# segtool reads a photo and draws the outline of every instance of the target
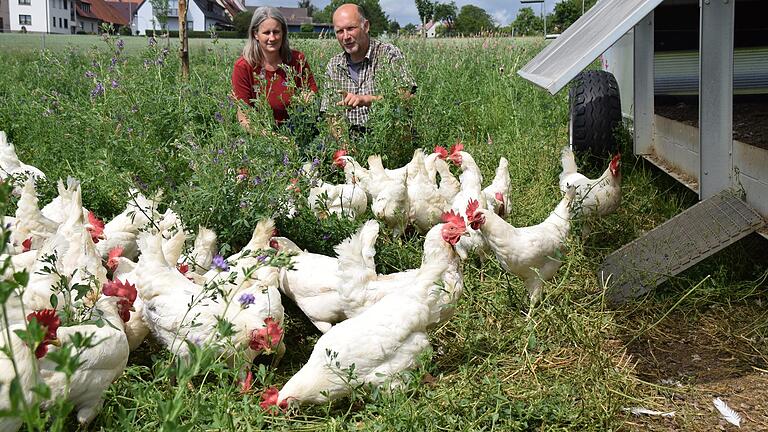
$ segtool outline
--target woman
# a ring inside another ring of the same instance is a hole
[[[254,13],[249,27],[248,38],[241,57],[235,62],[232,78],[232,86],[235,97],[244,101],[250,106],[254,106],[252,99],[266,98],[272,110],[275,121],[279,124],[288,119],[287,107],[290,103],[294,90],[290,84],[291,76],[296,88],[304,93],[303,97],[308,98],[317,92],[317,86],[313,75],[303,53],[295,50],[291,50],[289,46],[286,21],[282,14],[274,7],[264,6],[258,8]],[[238,120],[244,128],[250,129],[247,115],[238,109]],[[285,69],[291,69],[288,75]]]

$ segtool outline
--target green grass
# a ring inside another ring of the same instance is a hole
[[[433,348],[404,390],[395,392],[366,392],[331,406],[307,407],[288,415],[270,416],[260,412],[258,394],[239,395],[236,372],[202,358],[206,372],[172,381],[169,371],[173,363],[163,350],[148,342],[133,354],[125,374],[110,389],[104,409],[92,430],[176,430],[183,425],[192,430],[457,430],[613,430],[632,427],[623,407],[661,408],[672,401],[671,392],[637,373],[637,363],[646,361],[628,344],[638,338],[651,343],[668,317],[683,311],[691,321],[703,316],[713,307],[722,308],[719,338],[735,340],[748,329],[755,342],[741,351],[748,364],[765,367],[768,329],[760,304],[765,301],[765,260],[744,246],[730,248],[664,285],[650,297],[617,309],[608,308],[594,273],[606,255],[697,201],[693,194],[632,154],[625,142],[623,204],[620,211],[600,222],[586,242],[572,235],[563,267],[545,289],[544,301],[527,321],[522,312],[526,292],[520,280],[504,273],[493,259],[481,264],[475,257],[464,264],[465,291],[453,319],[429,334]],[[125,60],[113,71],[107,70],[114,47],[97,37],[48,36],[49,52],[38,52],[39,35],[0,35],[0,50],[10,51],[0,59],[0,128],[13,140],[22,159],[42,168],[52,179],[72,175],[82,180],[86,205],[105,218],[122,210],[127,186],[165,187],[168,200],[192,228],[200,222],[218,231],[223,242],[235,248],[244,243],[257,218],[270,213],[301,156],[292,142],[245,134],[235,122],[234,108],[227,103],[231,67],[243,41],[193,41],[191,80],[185,84],[178,79],[178,61],[170,54],[162,66],[144,64],[159,58],[159,47],[147,49],[145,37],[127,38]],[[515,74],[542,46],[540,41],[503,39],[478,40],[399,40],[419,85],[410,119],[399,106],[374,115],[375,134],[355,149],[362,160],[371,152],[386,154],[390,164],[416,146],[450,145],[460,138],[490,180],[500,155],[508,158],[513,186],[511,223],[519,227],[543,221],[560,198],[557,185],[560,150],[567,140],[568,107],[565,91],[553,97]],[[282,385],[304,363],[319,335],[287,299],[286,355],[276,370],[259,369],[257,386]],[[314,250],[327,251],[359,223],[317,221],[304,214],[292,222],[280,221],[282,232]],[[392,241],[385,232],[376,247],[379,269],[390,272],[419,264],[421,240]],[[295,46],[305,51],[320,82],[326,60],[339,49],[334,41],[296,41]],[[271,186],[236,185],[232,174],[248,155],[252,175],[262,175]],[[91,98],[94,80],[116,80],[120,87]],[[328,167],[328,155],[339,144],[325,137],[316,156]],[[416,132],[413,144],[402,140],[400,125],[412,125]],[[696,419],[681,418],[679,427],[696,428]],[[43,186],[43,201],[53,196],[53,186]],[[736,310],[741,317],[754,317],[751,327],[736,318]],[[97,78],[85,78],[85,71],[96,71]],[[290,157],[288,166],[279,162],[284,154]],[[339,175],[324,167],[331,180]],[[262,112],[253,120],[268,122]]]

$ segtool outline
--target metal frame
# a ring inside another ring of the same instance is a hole
[[[700,67],[699,100],[700,159],[699,192],[700,199],[708,198],[732,186],[733,163],[732,159],[733,149],[732,126],[733,110],[733,57],[734,35],[734,0],[702,0],[700,7]]]
[[[637,156],[650,154],[654,146],[655,127],[654,118],[654,12],[652,11],[634,27],[634,47],[633,51],[634,59],[633,73],[634,79],[633,93],[634,107],[634,152]]]

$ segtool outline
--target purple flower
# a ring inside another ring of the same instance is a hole
[[[214,157],[212,161],[214,164],[218,164],[219,163],[219,159],[218,157]]]
[[[224,119],[221,113],[219,112],[215,112],[214,115],[215,120],[219,122],[219,123],[223,123]]]
[[[150,60],[146,59],[144,61],[144,66],[145,68],[149,68],[149,66],[153,63]]]
[[[329,234],[323,234],[322,237],[323,240],[325,241],[329,239],[330,239],[331,235]]]
[[[268,257],[265,255],[260,255],[256,257],[256,258],[259,262],[264,263],[266,262]]]
[[[315,168],[319,165],[320,161],[318,158],[314,158],[311,165],[313,167],[311,168]]]
[[[119,87],[119,85],[117,81],[113,79],[112,79],[111,83],[111,87],[114,89]]]
[[[122,39],[118,39],[116,43],[116,45],[119,49],[123,49],[124,47],[124,41]]]
[[[241,307],[246,308],[246,307],[255,303],[255,297],[253,294],[249,293],[243,293],[238,299],[238,300],[241,305]]]
[[[115,66],[116,65],[118,60],[116,59],[118,58],[112,57],[111,60],[111,66]]]
[[[217,152],[217,154],[221,155],[224,154],[224,150],[222,149],[218,149]]]
[[[262,183],[262,179],[260,177],[256,176],[252,179],[252,182],[254,185],[258,185]]]
[[[104,94],[104,88],[101,82],[98,82],[96,86],[91,92],[91,97],[94,98],[100,96]]]
[[[133,105],[131,108],[131,112],[134,113],[138,112],[138,107],[137,105]]]
[[[156,62],[157,65],[160,66],[164,65],[164,61],[162,57],[160,58],[158,58]]]
[[[154,47],[157,43],[157,42],[153,35],[152,37],[149,38],[148,42],[148,46],[150,47]]]
[[[85,77],[87,78],[91,78],[95,77],[95,74],[91,71],[86,71],[85,73]]]
[[[248,205],[245,201],[241,201],[239,204],[240,208],[244,208],[248,207]]]
[[[283,165],[288,165],[289,163],[289,159],[287,154],[284,154],[282,161]]]
[[[134,129],[130,127],[126,129],[128,130],[127,131],[129,134],[132,133],[132,132]]]
[[[225,258],[218,254],[213,257],[212,262],[213,266],[218,269],[222,271],[227,271],[229,270],[229,266]]]
[[[96,69],[100,67],[100,64],[95,60],[93,60],[92,63],[92,67]]]

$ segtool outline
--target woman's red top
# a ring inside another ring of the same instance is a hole
[[[254,105],[251,99],[258,99],[266,94],[268,103],[272,109],[275,120],[280,124],[288,118],[287,108],[294,90],[288,84],[289,76],[282,67],[275,71],[268,71],[260,65],[253,67],[241,56],[235,63],[232,75],[232,85],[234,96],[252,106]],[[317,93],[317,84],[303,53],[292,49],[291,61],[286,65],[291,69],[296,89],[308,89]]]

